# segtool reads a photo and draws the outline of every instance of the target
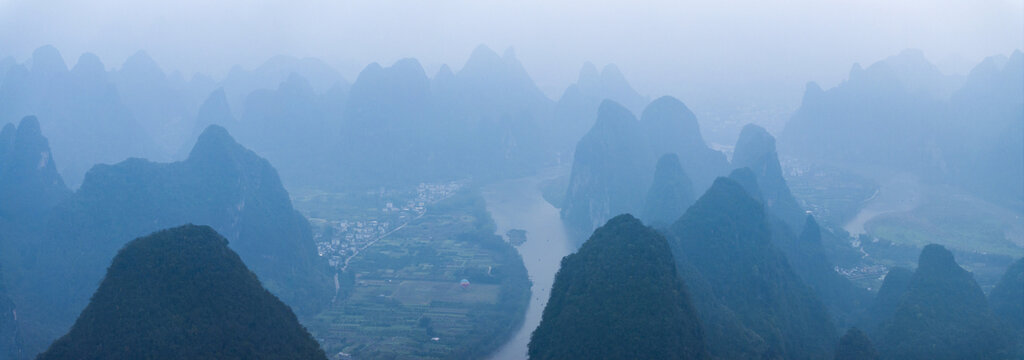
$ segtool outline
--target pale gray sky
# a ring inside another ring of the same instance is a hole
[[[683,98],[728,97],[754,102],[798,98],[805,82],[814,80],[827,87],[843,80],[853,62],[867,64],[908,48],[917,48],[945,68],[962,71],[985,56],[1024,48],[1024,0],[804,0],[782,1],[727,0],[678,1],[424,0],[289,1],[203,0],[147,1],[123,0],[0,0],[0,57],[11,55],[22,61],[39,45],[55,44],[71,65],[83,51],[96,52],[108,66],[116,66],[137,50],[144,49],[166,69],[222,75],[234,64],[252,67],[277,54],[318,57],[339,68],[351,81],[364,65],[375,60],[385,65],[403,57],[417,57],[431,73],[443,62],[459,68],[474,47],[483,43],[500,52],[511,45],[541,88],[554,98],[574,79],[582,62],[616,63],[640,92],[649,95],[673,94]]]

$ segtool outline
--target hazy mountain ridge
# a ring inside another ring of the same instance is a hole
[[[261,278],[263,285],[302,313],[312,313],[329,300],[331,292],[326,263],[319,257],[306,219],[293,209],[289,198],[274,170],[268,162],[235,142],[222,127],[212,126],[200,136],[188,160],[176,163],[154,163],[141,159],[131,159],[115,165],[98,165],[89,173],[80,189],[45,215],[45,222],[36,228],[18,233],[22,236],[10,245],[20,257],[16,281],[8,284],[26,322],[38,339],[53,338],[63,332],[86,302],[101,277],[105,265],[128,239],[162,228],[191,222],[209,224],[233,240],[231,245]]]
[[[282,174],[289,183],[316,187],[331,186],[365,187],[382,182],[418,182],[423,180],[522,175],[559,161],[560,148],[577,140],[566,136],[552,121],[555,103],[540,91],[510,49],[502,57],[480,45],[457,73],[441,71],[434,79],[427,77],[415,59],[400,60],[388,68],[371,63],[351,85],[327,64],[313,58],[274,57],[252,71],[235,66],[222,81],[198,73],[188,80],[178,73],[167,74],[144,52],[135,53],[119,68],[108,70],[94,54],[84,54],[73,71],[68,71],[56,49],[44,46],[35,52],[36,66],[26,67],[6,59],[0,99],[0,120],[12,121],[26,115],[39,115],[53,140],[62,174],[77,188],[86,169],[96,163],[113,163],[133,156],[165,161],[185,153],[197,130],[216,122],[199,113],[205,101],[222,90],[235,124],[229,127],[254,148],[283,165]],[[292,134],[315,134],[317,151],[291,151]],[[326,169],[315,175],[285,165],[300,161]],[[310,91],[296,93],[283,90],[303,81]],[[607,71],[617,86],[626,83],[616,71]],[[288,130],[278,138],[261,136],[279,129]],[[465,156],[466,151],[484,155],[485,159]],[[411,159],[397,167],[389,163]],[[66,129],[49,123],[74,125]],[[349,171],[353,166],[367,171]],[[393,170],[408,167],[408,173]]]
[[[670,224],[683,215],[687,209],[695,200],[692,182],[680,165],[679,160],[675,153],[662,155],[657,162],[651,187],[648,191],[641,217],[651,224]]]
[[[603,100],[612,100],[622,105],[635,114],[640,114],[648,102],[647,98],[637,93],[614,64],[606,64],[599,73],[594,63],[586,62],[580,69],[576,82],[568,86],[557,100],[554,110],[554,120],[557,124],[557,131],[565,137],[563,142],[570,144],[581,137],[592,127],[597,116],[598,108]],[[572,150],[571,146],[564,150],[568,159],[571,154]]]
[[[0,217],[24,221],[26,217],[38,216],[71,194],[56,169],[47,138],[42,135],[39,122],[35,117],[30,116],[22,119],[17,127],[8,123],[0,133]]]
[[[666,154],[675,154],[685,174],[692,182],[692,192],[696,194],[706,190],[700,181],[724,174],[729,169],[723,153],[709,149],[703,141],[695,118],[682,102],[670,97],[662,97],[649,104],[639,121],[628,109],[611,100],[602,101],[594,126],[577,144],[565,202],[562,206],[562,216],[572,231],[585,235],[613,216],[624,213],[640,214],[643,209],[654,178],[658,159]],[[673,204],[684,209],[688,204]]]
[[[638,213],[641,209],[654,172],[655,158],[643,134],[639,123],[629,110],[610,100],[605,100],[601,105],[595,125],[577,144],[565,202],[561,211],[561,216],[569,226],[583,236],[614,216],[626,213]]]
[[[699,194],[708,189],[716,177],[724,175],[728,172],[729,165],[724,154],[719,151],[711,149],[703,139],[697,118],[684,103],[674,97],[664,96],[655,100],[645,107],[640,117],[640,121],[656,156],[660,156],[666,153],[675,153],[679,158],[684,169],[693,182],[695,193]]]
[[[42,120],[42,129],[49,137],[57,162],[64,169],[58,169],[73,187],[78,184],[88,168],[97,163],[111,163],[129,156],[147,156],[155,154],[153,143],[122,100],[118,90],[108,74],[96,57],[90,54],[84,54],[76,66],[69,70],[59,52],[54,47],[46,46],[36,50],[28,64],[11,66],[0,87],[0,122],[12,122],[27,116],[36,116]]]
[[[987,59],[976,66],[965,79],[942,74],[917,51],[906,51],[863,69],[855,65],[848,80],[831,89],[823,90],[814,83],[808,84],[801,106],[793,115],[781,137],[780,147],[788,154],[808,160],[841,165],[872,174],[882,174],[893,171],[909,171],[933,183],[958,185],[989,200],[1018,211],[1024,208],[1024,190],[1018,185],[1024,181],[1024,143],[1020,135],[1024,130],[1024,55],[1017,49],[1003,64],[995,57]]]
[[[893,266],[872,303],[863,276],[873,282],[891,264],[883,251],[915,252],[923,243],[887,251],[884,239],[856,238],[804,211],[783,175],[778,153],[880,177],[904,171],[928,184],[956,190],[952,196],[980,197],[1017,211],[1024,205],[1024,64],[1024,55],[986,59],[966,77],[943,75],[918,52],[908,51],[863,68],[855,64],[847,81],[827,91],[808,83],[803,103],[778,141],[759,125],[744,126],[729,159],[704,141],[695,115],[682,101],[665,96],[650,103],[633,89],[613,64],[600,71],[589,62],[557,102],[544,96],[511,49],[501,55],[481,45],[457,72],[444,64],[432,78],[417,59],[402,59],[386,67],[373,62],[351,83],[317,59],[274,58],[255,70],[235,69],[221,82],[197,73],[187,82],[180,73],[167,74],[143,52],[131,56],[120,69],[107,69],[97,56],[84,53],[71,70],[52,46],[40,48],[27,64],[0,58],[0,122],[23,120],[0,130],[0,248],[5,274],[0,275],[0,359],[7,351],[38,352],[39,343],[62,334],[102,276],[102,267],[126,240],[160,229],[190,222],[206,224],[221,232],[268,289],[306,316],[330,299],[330,281],[306,220],[293,209],[284,184],[305,190],[380,192],[412,184],[463,180],[474,185],[528,175],[572,159],[571,175],[552,182],[566,192],[560,215],[579,241],[607,226],[639,215],[666,235],[686,304],[685,317],[700,318],[704,350],[684,346],[688,355],[727,358],[874,358],[1009,357],[1024,348],[1020,326],[1019,260],[986,299],[970,271],[992,266],[994,255],[956,253],[964,268],[933,246],[924,247],[916,272]],[[835,267],[828,257],[838,246],[870,256],[857,242],[882,244],[868,249],[879,272],[856,275]],[[616,344],[581,337],[568,344],[587,343],[586,351]],[[1000,228],[981,235],[1018,242]],[[978,275],[987,290],[992,271]],[[631,233],[650,234],[630,222]],[[618,308],[629,308],[635,299],[623,299]],[[926,233],[914,240],[939,242]],[[80,180],[84,164],[96,165]],[[51,129],[56,134],[50,142],[41,134]],[[589,295],[573,296],[571,300],[586,303]]]

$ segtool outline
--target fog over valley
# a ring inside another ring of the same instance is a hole
[[[184,1],[161,3],[103,0],[97,2],[4,0],[0,2],[0,42],[8,55],[24,61],[40,44],[56,45],[70,62],[86,51],[97,54],[108,67],[116,67],[140,49],[146,51],[168,72],[180,71],[187,80],[199,72],[219,80],[237,65],[250,69],[277,55],[319,58],[351,82],[368,63],[391,64],[403,58],[416,57],[431,76],[445,63],[457,70],[476,46],[483,44],[500,53],[511,46],[542,92],[554,100],[574,81],[581,65],[588,60],[597,65],[616,64],[643,96],[673,95],[686,101],[700,116],[713,142],[731,145],[743,123],[757,121],[775,131],[780,130],[789,114],[798,107],[804,84],[810,80],[829,88],[844,80],[852,64],[867,65],[908,48],[921,49],[944,73],[966,75],[975,64],[991,54],[1008,54],[1024,44],[1024,2],[1019,0],[967,1],[814,1],[770,2],[745,0],[727,1],[594,1],[585,3],[537,1],[316,1]]]
[[[1024,359],[1024,0],[716,2],[368,1],[182,1],[171,3],[0,0],[0,360],[43,359],[821,359]]]

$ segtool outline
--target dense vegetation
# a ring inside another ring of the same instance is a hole
[[[1024,257],[1014,262],[1007,270],[999,282],[989,295],[989,302],[995,315],[1007,329],[1015,333],[1016,353],[1017,358],[1024,358]]]
[[[837,347],[834,360],[875,360],[879,358],[879,355],[866,335],[862,331],[855,327],[848,330],[841,338]]]
[[[596,230],[577,252],[563,259],[538,328],[534,331],[529,344],[530,359],[693,359],[706,357],[703,331],[682,281],[677,274],[668,244],[664,237],[628,214],[615,217]]]
[[[228,359],[327,359],[319,345],[299,323],[289,308],[264,288],[235,252],[228,248],[228,241],[208,226],[187,225],[157,232],[130,242],[115,257],[97,291],[68,334],[57,340],[39,359]]]
[[[883,282],[870,306],[860,320],[859,327],[873,336],[879,332],[881,325],[895,314],[902,298],[908,287],[913,276],[913,271],[900,267],[892,267],[886,275]]]
[[[870,294],[867,290],[857,286],[834,270],[834,265],[826,254],[823,244],[822,235],[828,232],[822,229],[812,215],[807,215],[806,222],[798,236],[791,233],[780,221],[776,221],[773,231],[778,242],[794,270],[808,286],[812,288],[816,294],[828,308],[837,326],[849,326],[854,324],[858,315],[863,312],[870,301]]]
[[[740,184],[728,178],[718,178],[712,186],[671,228],[673,250],[686,283],[706,282],[707,286],[693,289],[698,308],[710,309],[702,312],[709,327],[721,328],[722,332],[708,331],[712,354],[721,356],[737,351],[746,351],[745,358],[760,352],[759,357],[806,358],[828,357],[834,350],[837,332],[823,304],[791,268],[783,253],[775,247],[765,211],[761,203],[750,197]],[[757,349],[758,337],[767,345],[767,349]],[[752,342],[746,332],[743,327],[757,335]]]
[[[996,286],[990,293],[989,298],[992,309],[996,316],[1008,326],[1022,336],[1024,336],[1024,257],[1014,262],[1006,271],[1002,278]]]
[[[917,269],[914,273],[892,317],[884,322],[875,342],[883,358],[888,359],[986,359],[1009,358],[1012,346],[1010,334],[993,315],[986,298],[970,273],[959,266],[954,259],[953,254],[939,245],[928,245],[922,251]]]

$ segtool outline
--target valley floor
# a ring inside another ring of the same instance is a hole
[[[325,252],[340,273],[339,295],[326,311],[304,322],[331,358],[460,358],[484,356],[503,344],[522,321],[529,294],[529,283],[520,258],[513,248],[497,235],[480,196],[475,189],[461,188],[440,197],[415,201],[407,219],[369,219],[368,214],[379,214],[381,208],[392,208],[396,202],[386,191],[381,191],[377,200],[357,201],[357,210],[333,209],[312,197],[295,199],[296,207],[322,225],[344,221],[365,227],[372,221],[376,223],[372,235],[357,243],[347,243],[335,240],[340,229],[329,226],[314,226],[323,249],[344,249],[342,254]],[[462,287],[463,278],[470,283]],[[327,219],[315,215],[335,217]]]

